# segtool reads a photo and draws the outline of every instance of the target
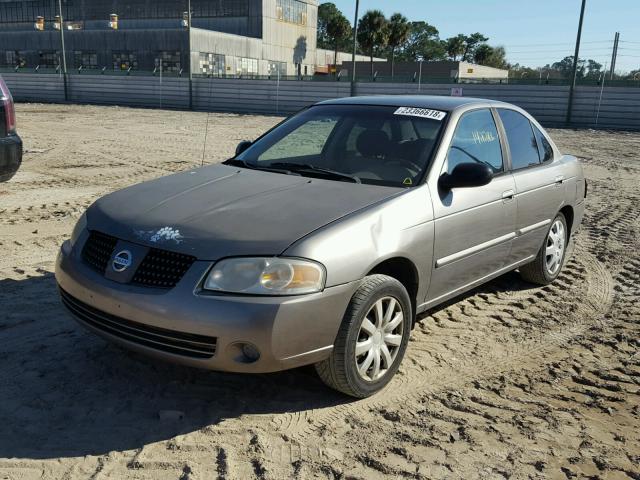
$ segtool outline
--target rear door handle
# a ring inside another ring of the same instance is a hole
[[[514,190],[508,190],[504,192],[503,191],[502,197],[503,201],[508,202],[508,201],[512,201],[514,198],[515,194]]]
[[[564,182],[565,177],[563,175],[559,175],[555,177],[555,184],[560,185]]]

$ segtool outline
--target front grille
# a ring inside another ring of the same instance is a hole
[[[160,288],[173,288],[180,280],[195,261],[195,257],[179,253],[151,248],[138,268],[132,280],[132,283],[144,286]]]
[[[195,257],[188,255],[154,248],[150,248],[148,252],[136,271],[131,281],[132,284],[149,287],[168,289],[174,288],[195,261]],[[82,251],[82,258],[88,265],[100,273],[104,274],[119,239],[96,231],[91,231]]]
[[[96,270],[103,274],[104,274],[109,260],[114,250],[118,240],[111,236],[94,231],[90,231],[90,235],[85,244],[82,253],[82,257],[86,263]]]
[[[124,319],[97,309],[80,301],[69,294],[61,288],[59,289],[63,303],[77,319],[99,330],[124,340],[157,350],[188,357],[204,359],[213,357],[216,351],[217,341],[216,337],[180,332],[152,326]]]

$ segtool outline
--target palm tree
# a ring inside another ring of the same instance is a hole
[[[334,48],[334,65],[336,68],[336,76],[337,74],[337,54],[339,49],[339,45],[351,36],[352,29],[349,20],[339,11],[329,18],[327,24],[327,36],[332,43]]]
[[[362,49],[369,53],[371,66],[371,75],[373,78],[374,72],[373,59],[374,49],[384,48],[387,44],[389,35],[387,21],[383,13],[379,10],[370,10],[364,14],[358,23],[358,28],[357,39]]]
[[[394,77],[395,52],[397,48],[405,46],[409,38],[411,26],[406,17],[399,13],[394,13],[390,18],[388,26],[389,34],[388,45],[391,49],[391,76]]]

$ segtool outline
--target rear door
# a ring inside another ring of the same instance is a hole
[[[521,113],[515,110],[499,108],[497,110],[507,141],[510,154],[512,173],[515,183],[517,212],[516,221],[516,234],[510,256],[510,262],[516,262],[536,254],[541,247],[550,223],[563,205],[564,199],[564,178],[554,161],[554,151],[544,134]]]
[[[450,173],[457,164],[476,161],[490,165],[495,174],[489,185],[469,188],[455,188],[447,192],[439,191],[433,195],[435,223],[434,266],[432,279],[426,302],[435,303],[463,290],[471,284],[488,276],[504,267],[510,251],[515,228],[516,209],[514,200],[515,188],[513,179],[508,170],[502,145],[493,113],[488,107],[465,112],[459,120],[440,174],[445,172]]]

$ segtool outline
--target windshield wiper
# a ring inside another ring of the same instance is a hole
[[[354,175],[349,174],[309,164],[302,164],[287,162],[276,162],[269,164],[269,167],[285,169],[300,174],[307,172],[318,173],[325,176],[337,179],[346,180],[360,184],[361,182],[360,178]]]
[[[277,173],[294,174],[292,171],[286,168],[273,167],[269,166],[262,166],[239,159],[235,159],[231,158],[221,163],[232,166],[237,166],[250,169],[272,172]]]

